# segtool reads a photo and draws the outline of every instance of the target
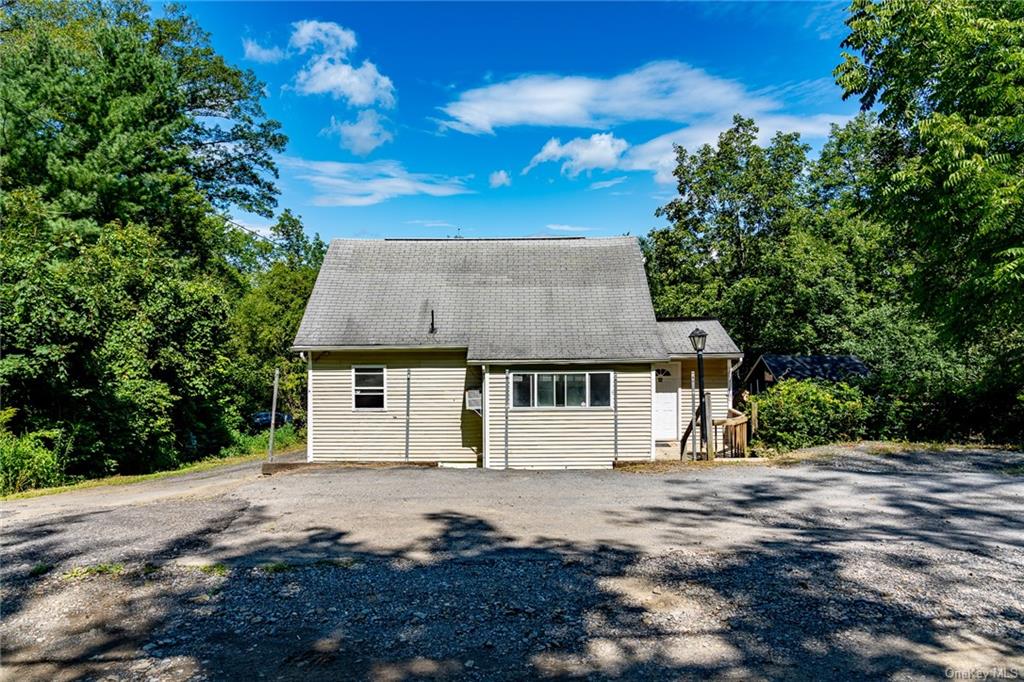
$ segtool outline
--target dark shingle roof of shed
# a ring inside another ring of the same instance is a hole
[[[649,360],[667,357],[656,323],[637,240],[633,237],[598,239],[449,240],[332,240],[294,343],[299,348],[368,346],[466,347],[468,360]],[[431,310],[436,317],[437,333],[429,333]]]
[[[714,354],[739,355],[740,351],[718,320],[705,318],[659,320],[657,324],[664,345],[671,355],[695,355],[689,336],[692,331],[698,327],[707,333],[705,353]]]
[[[869,368],[855,355],[794,355],[764,354],[761,359],[777,380],[786,379],[796,379],[800,380],[815,378],[833,381],[840,381],[850,377],[869,375]]]

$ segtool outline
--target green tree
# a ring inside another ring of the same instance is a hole
[[[265,120],[259,103],[263,89],[252,73],[228,66],[209,46],[208,37],[179,8],[170,8],[168,18],[152,21],[143,2],[127,1],[107,3],[28,2],[14,6],[0,20],[5,39],[0,47],[0,100],[4,154],[0,161],[0,187],[5,190],[31,186],[64,217],[89,219],[99,226],[114,220],[148,223],[175,251],[204,260],[217,258],[225,246],[222,222],[210,219],[210,205],[222,209],[232,206],[270,216],[275,200],[273,152],[282,151],[286,141],[277,122]]]
[[[855,275],[847,258],[829,240],[839,228],[830,221],[818,219],[812,211],[804,179],[810,168],[806,147],[796,134],[778,134],[764,147],[757,144],[758,129],[752,120],[736,116],[733,126],[720,135],[717,146],[706,145],[693,153],[677,147],[678,197],[656,212],[669,220],[669,226],[652,231],[644,241],[654,306],[659,316],[719,316],[746,353],[823,351],[839,345],[853,315]]]
[[[239,301],[232,314],[232,353],[236,360],[236,400],[243,415],[268,408],[274,368],[281,371],[279,404],[282,410],[300,418],[305,414],[306,367],[304,362],[289,350],[298,328],[306,303],[311,293],[327,247],[318,236],[307,237],[300,218],[286,209],[271,230],[273,241],[269,251],[269,266],[253,274],[250,289]]]
[[[919,261],[913,279],[918,302],[944,324],[946,332],[963,341],[989,325],[1020,329],[1024,308],[1024,30],[1024,1],[978,2],[966,0],[879,2],[872,0],[854,0],[847,23],[851,30],[836,77],[848,97],[856,96],[865,110],[877,108],[884,128],[879,156],[882,190],[872,196],[877,209],[892,225],[903,227]]]
[[[863,109],[877,109],[882,128],[877,138],[875,181],[869,202],[872,212],[894,228],[901,238],[900,250],[909,264],[915,304],[946,336],[960,344],[957,353],[968,361],[972,370],[963,380],[959,410],[943,416],[954,423],[966,417],[964,431],[996,434],[1019,441],[1024,433],[1024,182],[1024,1],[974,2],[967,0],[881,2],[854,0],[847,23],[852,31],[843,44],[848,50],[834,73],[846,97],[859,97]]]
[[[0,292],[0,312],[4,320],[4,355],[0,363],[0,376],[7,403],[19,407],[18,419],[25,431],[61,430],[72,442],[69,473],[89,475],[144,471],[168,466],[215,450],[224,442],[229,425],[225,412],[228,397],[223,390],[231,367],[225,355],[229,306],[216,282],[190,272],[188,266],[161,246],[159,239],[142,225],[106,225],[97,241],[86,240],[73,225],[50,227],[42,244],[37,240],[39,207],[17,194],[4,201],[5,227],[0,240],[0,269],[5,277]]]
[[[232,205],[269,216],[275,200],[273,153],[284,149],[278,123],[266,120],[259,104],[262,87],[251,73],[229,66],[210,48],[207,36],[179,9],[172,8],[164,19],[152,20],[146,5],[136,0],[85,3],[31,0],[6,8],[0,20],[0,144],[0,186],[4,224],[0,237],[1,388],[5,405],[18,408],[8,427],[12,434],[32,432],[61,433],[61,443],[70,443],[67,464],[71,475],[145,471],[217,451],[237,424],[237,400],[230,394],[236,361],[230,354],[232,305],[250,286],[242,255],[257,251],[217,214]]]
[[[1014,349],[1021,350],[1019,336],[1001,334],[999,345],[979,344],[967,349],[956,348],[939,334],[939,326],[916,306],[908,290],[920,264],[913,240],[874,209],[885,179],[878,161],[889,133],[872,114],[862,114],[843,126],[834,126],[817,159],[795,156],[783,178],[764,172],[754,174],[780,135],[765,148],[756,146],[756,128],[743,119],[723,135],[718,149],[706,147],[693,154],[679,151],[680,197],[660,212],[675,221],[668,227],[652,232],[644,244],[658,314],[709,315],[720,317],[751,361],[764,351],[796,353],[854,353],[866,361],[873,371],[862,387],[870,394],[870,432],[883,437],[960,438],[980,435],[1004,438],[1020,420],[1013,384]],[[763,216],[760,221],[739,221],[737,214]],[[731,245],[740,242],[744,255],[741,263]],[[786,196],[770,196],[775,187]]]

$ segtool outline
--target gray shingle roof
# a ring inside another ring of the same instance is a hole
[[[631,237],[598,239],[448,240],[333,240],[330,246],[293,345],[298,348],[368,346],[437,346],[466,347],[468,360],[649,360],[667,357],[654,315],[637,239]],[[431,310],[435,313],[437,333],[429,333]]]
[[[741,352],[722,326],[717,320],[702,318],[696,319],[658,320],[657,325],[664,345],[671,355],[695,355],[689,335],[695,328],[699,327],[707,333],[705,353],[710,354],[722,354],[737,355]]]

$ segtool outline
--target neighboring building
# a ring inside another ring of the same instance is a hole
[[[676,440],[690,422],[689,372],[696,360],[687,335],[698,325],[708,332],[705,367],[713,419],[727,416],[731,370],[743,356],[719,324],[712,320],[656,321],[636,238],[577,239],[332,240],[292,349],[303,352],[308,364],[308,461],[403,461],[477,465],[493,468],[606,468],[615,462],[653,459],[655,440]]]
[[[751,394],[757,394],[783,379],[818,379],[835,382],[867,376],[870,370],[860,359],[853,355],[793,355],[763,354],[748,372],[743,382],[744,387]]]

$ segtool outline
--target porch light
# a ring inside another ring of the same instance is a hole
[[[698,353],[702,353],[705,348],[707,333],[698,327],[693,330],[689,336],[689,338],[694,349]]]

